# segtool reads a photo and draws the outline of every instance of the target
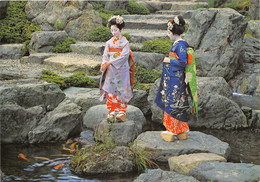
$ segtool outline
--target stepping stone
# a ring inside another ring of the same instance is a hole
[[[222,156],[216,155],[218,154],[208,153],[196,153],[198,154],[193,154],[183,155],[172,157],[169,158],[168,161],[170,168],[171,171],[174,171],[181,174],[187,175],[191,169],[203,163],[209,162],[213,162],[217,161],[226,162],[226,159]]]
[[[143,43],[141,42],[157,39],[159,39],[163,37],[167,36],[166,28],[165,30],[160,30],[144,29],[123,29],[123,33],[129,33],[129,34],[131,37],[131,41],[137,43]]]
[[[182,16],[185,20],[186,22],[186,19],[190,19],[191,18],[193,13],[195,10],[159,10],[161,11],[157,11],[156,14],[163,14],[164,16],[167,15],[172,17],[170,19],[174,17],[174,16],[178,16],[178,15]]]
[[[195,131],[189,132],[188,139],[186,140],[176,140],[173,142],[165,142],[160,135],[161,131],[147,131],[138,136],[136,140],[135,141],[137,142],[137,146],[143,147],[155,152],[156,154],[153,159],[163,162],[167,162],[169,157],[177,156],[185,154],[198,153],[212,153],[217,154],[226,158],[229,154],[230,153],[230,149],[229,144],[221,141],[215,137],[214,136],[203,134],[205,133]]]
[[[233,182],[255,182],[260,180],[260,165],[249,164],[243,163],[236,163],[216,162],[208,162],[210,163],[205,163],[198,166],[190,170],[189,175],[193,176],[195,178],[200,181],[206,181]]]
[[[70,72],[77,72],[82,71],[87,73],[88,74],[90,69],[91,69],[99,64],[101,64],[102,58],[101,56],[87,55],[83,55],[72,53],[69,53],[65,54],[57,54],[56,56],[47,58],[43,62],[43,64],[50,65],[56,67],[57,69],[64,70]]]

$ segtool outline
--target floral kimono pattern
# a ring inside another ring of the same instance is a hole
[[[120,37],[119,39],[115,39],[114,37],[107,41],[106,46],[104,51],[102,63],[109,61],[111,63],[103,74],[102,79],[104,76],[105,80],[101,84],[100,86],[101,94],[100,100],[102,101],[106,95],[105,93],[110,93],[108,94],[116,95],[118,99],[122,101],[124,103],[128,103],[132,97],[133,96],[131,87],[130,82],[129,67],[128,60],[130,53],[130,48],[129,43],[125,37]]]
[[[170,63],[163,63],[163,70],[160,84],[155,101],[158,107],[159,107],[165,111],[164,122],[164,126],[165,124],[167,130],[172,132],[176,134],[184,132],[182,128],[186,128],[186,132],[188,129],[188,125],[178,124],[173,124],[177,122],[175,121],[187,122],[187,117],[186,111],[189,107],[188,105],[188,101],[186,89],[185,76],[185,70],[187,63],[187,49],[188,45],[186,41],[181,40],[175,43],[172,47],[169,55],[170,59]],[[173,125],[178,126],[185,126],[179,128],[177,132]],[[170,120],[169,116],[172,117]]]

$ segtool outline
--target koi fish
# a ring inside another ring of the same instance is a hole
[[[44,160],[52,162],[54,162],[54,161],[48,158],[44,157],[33,157],[36,159]]]
[[[28,161],[30,160],[26,158],[24,154],[20,153],[18,155],[19,158],[25,159],[24,160]]]
[[[73,143],[73,140],[72,139],[68,139],[66,142],[66,145]]]
[[[75,146],[78,142],[79,141],[75,142],[74,143],[70,145],[70,149],[74,151],[75,150]]]
[[[55,169],[58,169],[64,165],[64,163],[61,163],[57,165],[53,168]]]

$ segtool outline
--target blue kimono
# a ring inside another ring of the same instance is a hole
[[[158,91],[155,101],[156,104],[168,114],[174,118],[183,122],[187,122],[187,116],[186,111],[189,107],[188,105],[188,101],[186,89],[185,76],[185,69],[187,65],[187,51],[188,43],[182,40],[174,43],[170,51],[170,63],[163,63],[163,68],[160,85]],[[172,56],[175,55],[175,57]]]

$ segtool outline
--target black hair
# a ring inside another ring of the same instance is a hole
[[[125,24],[124,20],[123,23],[119,24],[117,24],[116,19],[117,18],[113,18],[109,21],[108,26],[110,29],[112,25],[116,25],[118,29],[119,28],[121,31],[123,27],[124,29]]]
[[[170,22],[174,25],[173,26],[172,30],[169,30],[174,34],[181,35],[185,30],[185,23],[186,25],[185,21],[182,16],[178,16],[179,21],[178,25],[174,20],[174,19],[169,20],[168,22]]]

